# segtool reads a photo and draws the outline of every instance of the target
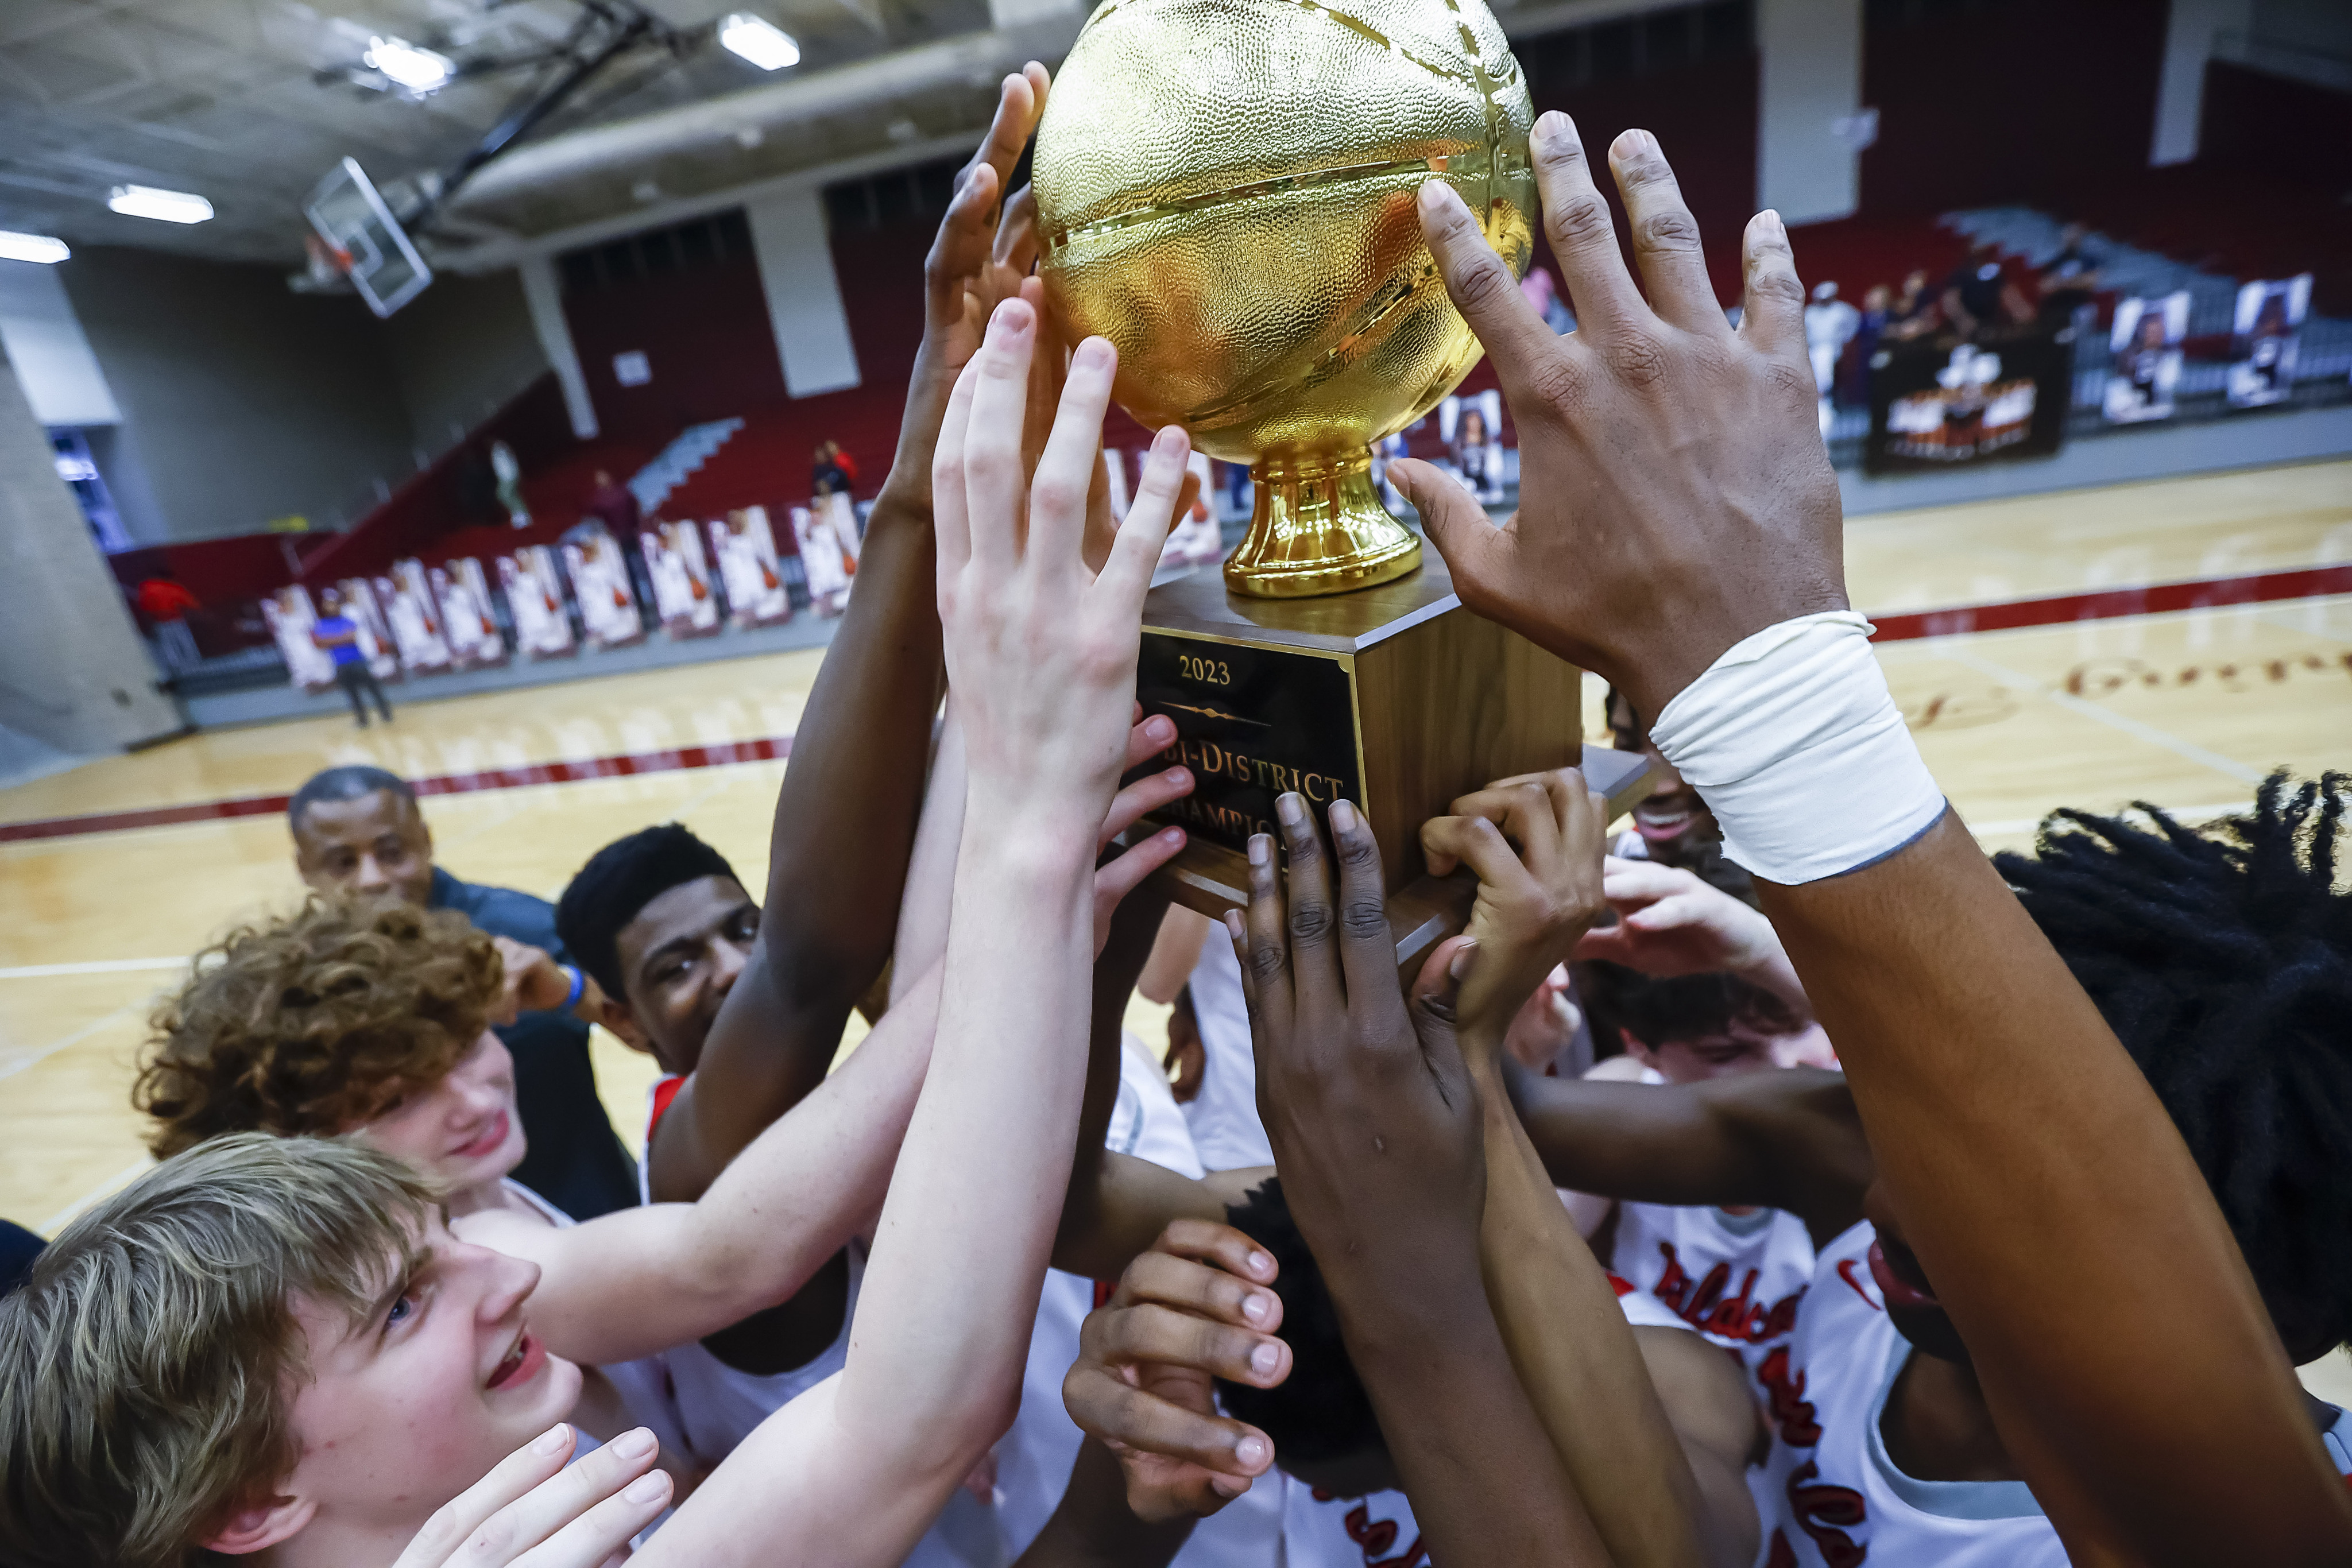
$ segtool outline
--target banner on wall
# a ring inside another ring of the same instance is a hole
[[[379,681],[398,679],[402,671],[377,590],[368,579],[355,577],[342,580],[336,585],[342,598],[345,617],[352,621],[356,630],[356,644]]]
[[[588,642],[596,648],[609,648],[640,642],[645,633],[634,591],[618,546],[602,525],[589,525],[571,530],[573,541],[562,545],[564,565],[571,578]]]
[[[2228,402],[2236,407],[2257,407],[2284,401],[2291,394],[2299,351],[2300,329],[2308,308],[2314,277],[2307,273],[2284,280],[2249,282],[2239,290],[2233,321],[2232,353],[2226,382]]]
[[[732,620],[739,625],[748,627],[780,623],[791,620],[793,609],[765,507],[753,507],[730,512],[726,519],[707,524]]]
[[[331,655],[312,642],[312,629],[318,616],[307,590],[298,584],[284,587],[260,601],[264,619],[288,670],[291,683],[308,693],[320,693],[335,685]]]
[[[566,609],[563,581],[554,551],[544,545],[526,547],[497,559],[496,567],[516,630],[518,649],[528,659],[572,655],[577,650]]]
[[[720,618],[698,530],[695,523],[664,521],[650,527],[641,538],[654,594],[656,613],[671,640],[712,635],[720,629]]]
[[[443,632],[441,619],[421,561],[412,558],[395,561],[389,579],[377,579],[396,654],[404,671],[413,674],[445,673],[452,667],[452,652]]]
[[[1864,447],[1864,469],[1871,475],[1941,471],[1990,460],[2053,455],[2063,444],[2070,389],[2072,333],[2033,332],[1983,345],[1962,344],[1947,350],[1929,344],[1904,344],[1880,350],[1870,361],[1871,427]]]
[[[443,630],[456,668],[471,669],[504,664],[508,653],[496,623],[485,572],[478,559],[463,558],[432,569],[427,575],[435,601],[440,608]]]
[[[2113,362],[2102,398],[2103,413],[2111,423],[2139,423],[2168,418],[2175,413],[2174,392],[2181,373],[2190,304],[2189,292],[2183,290],[2159,298],[2118,300],[2110,341]]]

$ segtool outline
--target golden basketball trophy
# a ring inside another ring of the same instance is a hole
[[[1087,21],[1055,82],[1038,133],[1034,169],[1048,307],[1073,338],[1099,333],[1120,350],[1115,398],[1148,427],[1181,424],[1204,453],[1250,465],[1256,501],[1247,535],[1217,575],[1201,571],[1155,589],[1148,601],[1138,695],[1178,724],[1177,759],[1195,771],[1196,792],[1168,813],[1192,839],[1171,871],[1180,900],[1213,915],[1246,900],[1246,837],[1272,830],[1274,796],[1296,789],[1319,807],[1344,796],[1365,811],[1382,849],[1402,964],[1462,923],[1472,883],[1424,875],[1418,825],[1487,779],[1580,761],[1580,676],[1575,668],[1461,608],[1442,561],[1386,510],[1372,480],[1370,444],[1420,419],[1462,381],[1483,350],[1449,299],[1419,225],[1415,192],[1433,174],[1452,183],[1516,274],[1526,267],[1537,210],[1528,147],[1533,111],[1522,73],[1482,0],[1105,0]],[[1639,758],[1594,750],[1587,779],[1616,805],[1643,787]]]

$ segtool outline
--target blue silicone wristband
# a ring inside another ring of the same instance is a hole
[[[576,966],[561,966],[571,977],[570,991],[563,1004],[563,1010],[568,1011],[575,1009],[584,994],[585,981],[584,972]]]

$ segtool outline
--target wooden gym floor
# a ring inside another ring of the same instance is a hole
[[[146,1013],[195,949],[235,924],[299,902],[282,813],[266,808],[321,766],[365,761],[448,786],[425,802],[441,862],[461,876],[552,895],[594,848],[635,827],[676,819],[720,846],[755,888],[763,884],[768,827],[784,747],[797,719],[823,653],[814,650],[479,696],[400,706],[397,724],[363,731],[328,718],[207,734],[0,791],[0,1213],[47,1234],[144,1165],[127,1089]],[[2110,810],[2136,799],[2204,816],[2242,806],[2271,768],[2352,769],[2352,462],[2314,464],[1858,518],[1847,525],[1850,595],[1881,623],[1880,658],[1932,769],[1989,848],[2027,848],[2041,814],[2063,804]],[[635,1141],[651,1066],[598,1031],[598,1074],[617,1128]],[[1583,725],[1600,735],[1598,685],[1589,678]]]

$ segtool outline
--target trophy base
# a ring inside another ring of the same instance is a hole
[[[1420,538],[1387,511],[1371,480],[1369,450],[1352,452],[1293,454],[1262,458],[1251,467],[1255,503],[1248,533],[1223,565],[1224,584],[1234,593],[1258,598],[1306,598],[1344,593],[1390,581],[1412,572],[1421,561]]]

